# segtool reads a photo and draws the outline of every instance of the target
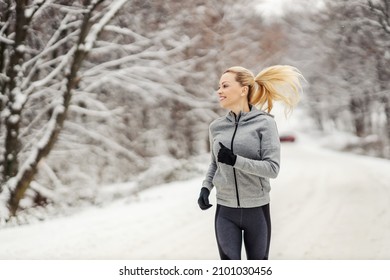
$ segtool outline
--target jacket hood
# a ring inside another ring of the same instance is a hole
[[[229,121],[234,122],[239,118],[240,123],[242,121],[244,122],[252,119],[260,115],[265,115],[269,116],[274,117],[274,116],[264,111],[260,110],[254,106],[252,105],[250,105],[250,111],[248,112],[243,112],[241,111],[238,116],[233,112],[231,111],[227,113],[226,117]]]

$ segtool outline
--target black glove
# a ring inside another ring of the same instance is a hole
[[[210,192],[207,188],[203,187],[201,189],[200,195],[198,201],[199,206],[202,210],[206,210],[211,207],[212,207],[212,204],[209,203],[209,196]]]
[[[221,149],[219,150],[218,157],[218,161],[229,165],[234,166],[237,156],[229,149],[219,142]]]

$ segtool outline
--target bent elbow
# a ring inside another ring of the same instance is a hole
[[[273,179],[277,178],[278,174],[278,172],[273,172],[271,173],[269,178]]]
[[[280,168],[278,164],[272,164],[271,167],[270,178],[273,179],[277,178],[277,177],[279,173]]]

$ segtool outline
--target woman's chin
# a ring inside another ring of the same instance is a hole
[[[226,103],[225,105],[223,101],[219,103],[221,108],[227,109]]]

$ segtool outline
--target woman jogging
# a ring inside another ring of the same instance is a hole
[[[302,74],[294,67],[282,65],[276,65],[265,69],[256,76],[249,70],[238,66],[227,69],[221,76],[217,93],[221,107],[229,110],[228,114],[215,120],[210,124],[209,133],[211,156],[211,162],[202,186],[198,203],[203,211],[213,206],[209,203],[209,195],[212,188],[216,187],[217,206],[215,220],[215,231],[219,252],[221,259],[241,259],[241,247],[244,242],[247,259],[268,259],[271,229],[269,202],[270,183],[269,178],[276,178],[278,174],[280,165],[280,142],[275,120],[270,113],[273,107],[274,101],[282,101],[291,111],[298,101],[301,88]]]

